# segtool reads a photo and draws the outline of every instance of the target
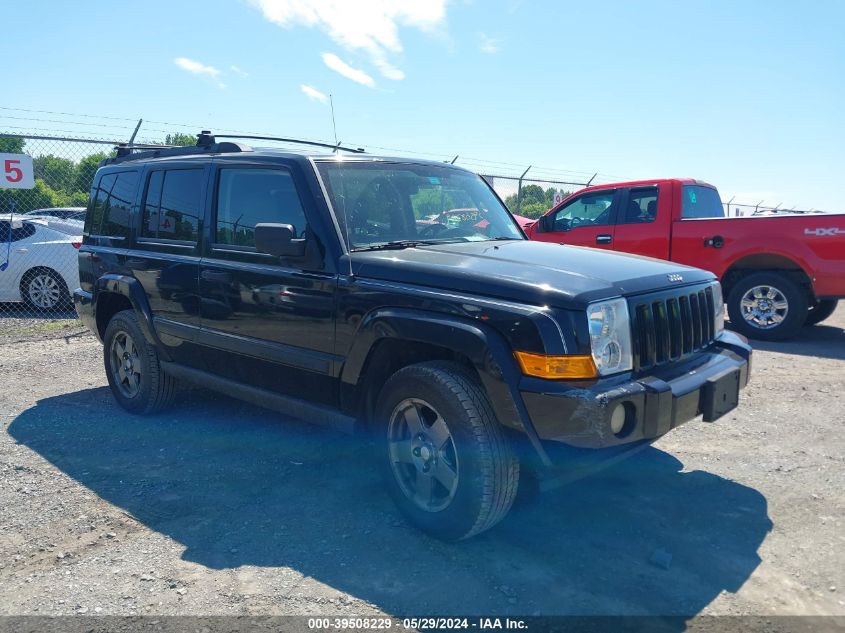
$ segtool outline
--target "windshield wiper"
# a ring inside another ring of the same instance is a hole
[[[396,250],[415,247],[419,245],[428,245],[436,242],[425,240],[396,240],[383,243],[378,243],[351,249],[352,252],[378,250]]]

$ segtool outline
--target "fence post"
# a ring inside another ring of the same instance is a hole
[[[528,172],[531,168],[531,165],[529,165],[519,178],[518,181],[517,204],[517,208],[516,213],[520,214],[521,210],[521,206],[522,190],[523,179]]]

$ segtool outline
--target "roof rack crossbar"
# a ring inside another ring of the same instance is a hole
[[[333,150],[341,150],[356,153],[365,153],[366,149],[348,147],[338,144],[325,143],[291,138],[268,136],[233,134],[215,134],[214,136],[218,138],[238,138],[254,140],[266,140],[284,142],[325,148]]]

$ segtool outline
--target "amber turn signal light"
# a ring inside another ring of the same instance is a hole
[[[591,379],[596,377],[598,373],[592,355],[552,356],[522,352],[514,352],[524,375],[550,379]]]

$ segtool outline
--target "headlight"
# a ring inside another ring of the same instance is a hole
[[[620,298],[591,304],[587,307],[587,314],[591,341],[592,357],[600,375],[606,375],[631,370],[633,366],[630,321],[626,299]]]
[[[717,280],[711,285],[714,309],[714,332],[716,336],[724,330],[724,308],[723,295],[721,285]]]

